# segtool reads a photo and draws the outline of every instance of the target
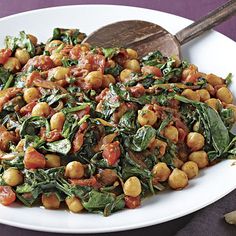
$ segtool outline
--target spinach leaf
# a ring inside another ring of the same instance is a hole
[[[102,51],[105,57],[106,58],[112,59],[111,58],[116,55],[120,52],[120,49],[118,48],[102,48]]]
[[[24,159],[23,155],[19,154],[12,160],[3,160],[2,163],[3,164],[9,167],[16,167],[17,169],[22,170],[24,169],[24,165],[23,160]]]
[[[104,73],[105,74],[110,74],[116,77],[118,76],[123,69],[119,64],[116,64],[115,67],[111,67],[105,68]]]
[[[228,87],[232,82],[232,77],[233,79],[232,73],[229,73],[225,79],[225,82]]]
[[[129,132],[133,132],[137,129],[136,120],[136,115],[135,111],[131,110],[131,111],[126,112],[121,118],[119,122],[118,126],[121,130],[121,131],[129,133]]]
[[[54,141],[56,142],[47,143],[46,146],[46,150],[51,152],[55,152],[60,154],[67,155],[71,149],[71,144],[70,140],[66,139],[61,139],[63,140]]]
[[[11,73],[3,67],[0,67],[0,90],[6,89],[7,88],[6,85],[10,77]]]
[[[143,65],[155,66],[162,65],[163,56],[160,51],[154,51],[156,52],[152,52],[142,58],[141,61]]]

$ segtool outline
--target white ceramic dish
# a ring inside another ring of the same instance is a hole
[[[90,214],[73,214],[63,210],[52,211],[36,207],[30,208],[24,207],[16,204],[11,207],[0,206],[0,223],[6,224],[23,228],[43,231],[65,233],[88,233],[111,232],[138,228],[152,225],[164,222],[189,214],[210,204],[221,198],[236,188],[236,165],[232,166],[232,161],[228,160],[220,163],[214,166],[203,170],[197,178],[191,181],[188,187],[181,191],[166,191],[155,196],[145,200],[140,208],[133,210],[124,210],[114,214],[106,218],[100,215]],[[140,19],[157,23],[174,33],[191,23],[189,20],[172,15],[156,11],[138,8],[120,6],[98,5],[83,5],[79,6],[72,6],[51,8],[28,12],[0,19],[0,41],[2,45],[5,35],[17,35],[19,31],[24,30],[37,36],[41,41],[45,41],[51,34],[54,27],[64,27],[69,28],[78,27],[84,32],[89,33],[105,24],[117,21],[129,19]],[[183,56],[199,66],[199,70],[207,73],[212,72],[224,77],[231,71],[236,77],[235,57],[236,53],[236,43],[228,38],[217,32],[212,31],[186,45],[182,48]],[[236,81],[232,86],[234,94],[236,94]]]

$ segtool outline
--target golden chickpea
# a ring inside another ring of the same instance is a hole
[[[166,181],[168,178],[171,172],[171,171],[166,164],[167,163],[161,162],[158,163],[153,167],[152,172],[154,178],[161,182]]]
[[[137,51],[133,50],[135,49],[127,48],[126,50],[130,59],[137,59],[138,58],[138,54]]]
[[[129,178],[125,181],[123,188],[124,194],[131,197],[136,197],[140,195],[142,190],[141,189],[141,185],[140,180],[135,176],[133,176]]]
[[[103,75],[102,72],[98,71],[94,71],[90,72],[85,78],[85,81],[92,86],[93,89],[97,89],[101,87],[103,79]]]
[[[25,65],[28,61],[30,59],[30,55],[28,51],[26,49],[22,49],[18,48],[17,50],[16,48],[15,57],[20,61],[21,65]]]
[[[65,172],[65,176],[69,178],[75,179],[82,178],[84,175],[84,167],[80,162],[76,161],[73,161],[71,162],[66,165]]]
[[[2,177],[6,184],[13,187],[14,186],[16,186],[22,183],[23,183],[23,175],[18,169],[11,167],[4,171],[4,172]]]
[[[234,121],[236,121],[236,106],[232,104],[227,104],[225,108],[230,109],[233,111],[234,117]]]
[[[185,172],[180,170],[176,168],[175,168],[170,175],[168,181],[169,186],[173,189],[182,189],[188,185],[188,178]]]
[[[121,71],[120,76],[120,80],[121,82],[125,82],[132,78],[132,74],[133,72],[129,69],[125,69]]]
[[[170,125],[170,126],[165,127],[164,132],[164,136],[169,139],[174,143],[177,143],[178,141],[178,129],[174,126]]]
[[[114,68],[116,65],[115,61],[111,59],[110,59],[106,62],[108,63],[108,67]]]
[[[33,101],[38,100],[40,97],[40,93],[38,89],[34,87],[30,87],[32,88],[28,88],[24,90],[24,92],[23,97],[26,102],[29,103]]]
[[[196,152],[192,152],[189,156],[188,159],[191,161],[195,162],[198,166],[199,169],[201,169],[207,166],[209,162],[208,161],[208,157],[206,152],[204,151],[194,151]]]
[[[201,90],[197,90],[197,92],[200,96],[200,100],[201,102],[205,102],[206,100],[210,99],[210,95],[208,91],[205,89],[199,89]]]
[[[137,118],[139,123],[140,123],[141,126],[147,125],[151,125],[151,126],[155,124],[157,120],[157,116],[154,111],[146,109],[142,109],[144,110],[139,110],[138,113],[138,118]]]
[[[32,112],[32,116],[38,116],[47,117],[50,113],[50,106],[45,102],[41,102],[37,104],[36,104],[33,109]]]
[[[3,66],[4,68],[12,72],[18,72],[21,68],[21,64],[19,60],[20,59],[18,59],[14,57],[9,57],[9,58]]]
[[[67,197],[65,200],[66,203],[70,211],[76,213],[81,212],[83,209],[83,205],[81,203],[80,199],[76,198],[78,197],[72,196],[74,197]]]
[[[58,112],[56,113],[52,116],[50,120],[50,124],[51,130],[52,130],[56,129],[60,131],[64,128],[63,127],[65,120],[65,116],[63,112]]]
[[[197,92],[192,90],[193,89],[185,89],[182,93],[181,95],[191,100],[198,101],[200,101],[200,96]]]
[[[62,44],[65,44],[60,40],[52,40],[51,42],[47,43],[45,47],[45,51],[49,51],[53,53],[51,54],[55,53],[51,51],[55,49],[58,47]]]
[[[207,82],[213,86],[220,85],[224,84],[224,83],[223,79],[213,74],[208,74],[206,77]]]
[[[61,161],[60,156],[59,156],[55,154],[47,154],[45,155],[46,163],[46,168],[50,168],[59,167],[61,166]]]
[[[217,98],[222,102],[229,104],[233,102],[233,96],[231,92],[228,88],[224,87],[221,87],[221,88],[217,90],[216,95]]]
[[[53,62],[56,66],[61,66],[62,64],[63,55],[59,53],[55,53],[57,52],[53,53],[50,57]]]
[[[191,161],[186,161],[188,162],[185,162],[181,169],[183,170],[181,171],[184,171],[188,177],[188,179],[191,179],[197,176],[198,174],[198,166],[195,162]]]
[[[37,41],[38,41],[37,37],[33,36],[35,35],[27,34],[27,35],[29,39],[35,47],[37,45]]]
[[[135,59],[130,59],[132,60],[127,60],[124,65],[125,68],[128,69],[129,69],[134,72],[140,72],[140,66],[139,61]]]
[[[211,98],[207,100],[206,99],[205,103],[212,108],[217,111],[220,109],[221,105],[221,103],[219,99]]]
[[[108,75],[104,75],[102,81],[102,88],[108,88],[110,84],[115,84],[116,80],[115,79],[111,74],[106,74]]]
[[[43,206],[47,209],[58,209],[60,206],[60,201],[55,193],[51,192],[52,193],[43,193],[42,196],[42,200],[41,198]]]
[[[187,145],[192,151],[196,151],[202,149],[205,143],[205,139],[203,135],[199,133],[195,132],[190,132],[187,136]]]
[[[65,79],[66,77],[70,72],[70,68],[66,67],[59,66],[55,68],[53,68],[53,69],[49,71],[48,77],[51,78],[53,77],[56,81]]]

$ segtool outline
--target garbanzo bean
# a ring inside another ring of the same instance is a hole
[[[49,51],[50,52],[53,54],[54,53],[53,50],[57,49],[61,44],[65,44],[60,40],[52,40],[51,42],[47,43],[45,47],[45,51]]]
[[[138,61],[139,60],[133,59],[129,60],[127,60],[124,65],[125,68],[128,69],[129,69],[133,72],[140,72],[140,65]]]
[[[178,131],[176,127],[171,125],[166,127],[165,126],[164,132],[164,136],[172,141],[172,142],[177,143],[178,141]]]
[[[4,68],[12,72],[18,72],[21,68],[21,64],[19,60],[20,59],[18,59],[14,57],[9,57],[9,58],[3,66]]]
[[[133,176],[129,178],[125,181],[123,188],[124,194],[131,197],[136,197],[140,195],[141,191],[141,185],[140,180],[135,176]]]
[[[49,73],[48,77],[51,78],[53,77],[56,81],[65,79],[68,74],[69,76],[70,68],[66,67],[59,66],[55,68],[54,68],[49,71]]]
[[[4,172],[2,177],[5,183],[10,186],[16,186],[22,183],[23,183],[23,175],[18,169],[11,167],[4,171]]]
[[[132,76],[132,72],[133,74],[132,70],[129,69],[125,69],[121,71],[120,76],[120,80],[121,82],[125,82],[129,80]]]
[[[71,212],[77,213],[82,211],[84,207],[83,206],[81,203],[80,199],[76,198],[78,197],[73,196],[71,197],[67,197],[65,200],[66,203],[68,207]]]
[[[188,159],[191,161],[195,162],[198,166],[199,169],[206,167],[208,164],[209,163],[207,153],[204,151],[194,151],[196,152],[192,152],[189,156]]]
[[[190,132],[187,136],[187,145],[192,151],[196,151],[202,149],[205,143],[205,139],[203,135],[199,133],[195,132]]]
[[[166,164],[167,163],[161,162],[158,163],[153,167],[152,172],[154,178],[161,182],[166,181],[168,178],[171,172],[171,171]]]
[[[231,92],[228,88],[224,87],[221,87],[221,88],[217,90],[216,95],[217,98],[222,102],[229,104],[233,102],[233,96]]]
[[[182,189],[188,185],[188,178],[185,172],[176,168],[175,168],[170,175],[168,179],[168,183],[171,188],[174,189]]]
[[[61,166],[61,161],[60,156],[59,156],[55,154],[47,154],[45,155],[46,163],[46,168],[50,168],[59,167]]]
[[[191,90],[193,89],[185,89],[182,93],[181,95],[191,100],[198,101],[200,101],[200,97],[199,93],[196,93],[198,92]]]
[[[22,49],[18,48],[17,50],[16,48],[15,57],[20,61],[21,65],[25,65],[28,61],[30,59],[30,55],[28,51],[26,49]]]
[[[42,196],[42,200],[41,198],[43,206],[47,209],[58,209],[60,206],[60,201],[55,193],[51,192],[49,193],[43,193]]]
[[[127,48],[126,50],[130,59],[137,59],[138,58],[138,54],[137,51],[133,50],[135,49]]]
[[[63,55],[60,53],[54,52],[56,53],[53,53],[50,57],[53,62],[55,65],[56,66],[61,66],[62,64]]]
[[[103,76],[102,72],[98,71],[93,71],[89,73],[85,78],[86,83],[90,84],[91,85],[93,89],[97,89],[101,87],[103,78]]]
[[[80,162],[76,161],[73,161],[71,162],[66,165],[65,172],[65,176],[69,178],[82,178],[84,175],[84,167]]]
[[[142,109],[144,110],[139,110],[138,113],[138,118],[137,118],[139,123],[140,123],[141,126],[147,125],[151,125],[151,126],[155,124],[157,120],[157,116],[154,111],[146,109]]]
[[[188,161],[184,163],[181,169],[187,174],[189,180],[190,179],[191,179],[197,176],[198,174],[198,165],[193,161]]]
[[[200,101],[203,102],[209,99],[210,99],[210,93],[205,89],[199,89],[201,90],[197,90],[197,92],[200,96]]]
[[[24,92],[23,97],[26,102],[29,103],[33,101],[38,100],[40,97],[40,93],[38,89],[34,87],[30,87],[32,88],[28,88],[24,90]]]
[[[211,98],[205,101],[205,103],[209,106],[217,111],[220,109],[221,105],[221,103],[219,99],[213,98]]]
[[[110,84],[115,84],[116,80],[115,80],[114,76],[110,75],[112,74],[106,74],[108,75],[104,75],[102,81],[102,88],[108,88]]]
[[[52,130],[56,129],[60,131],[64,128],[63,127],[65,120],[65,116],[63,112],[59,112],[55,113],[51,118],[50,121],[50,126]]]
[[[206,77],[207,82],[213,86],[220,85],[224,84],[224,83],[223,79],[213,74],[208,74]]]
[[[33,109],[32,112],[32,116],[38,116],[47,117],[50,113],[50,106],[45,102],[41,102],[37,104],[36,104]]]

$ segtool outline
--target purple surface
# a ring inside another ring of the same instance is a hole
[[[65,5],[90,4],[111,4],[133,6],[149,8],[170,13],[188,18],[194,20],[198,19],[202,16],[206,15],[210,10],[214,9],[225,2],[225,0],[143,0],[65,0],[0,0],[0,17],[2,17],[17,13],[35,9]],[[154,226],[136,230],[122,232],[123,236],[128,236],[151,235],[172,236],[177,233],[177,236],[206,236],[230,236],[236,235],[236,227],[228,225],[223,220],[222,215],[227,212],[236,209],[235,196],[236,198],[236,190],[226,197],[214,204],[198,212],[170,222]],[[0,224],[0,236],[7,236],[11,235],[16,236],[54,236],[55,234],[30,231],[16,228]],[[215,29],[236,41],[236,17],[232,17],[231,19],[217,27]],[[110,235],[121,235],[121,233],[112,233],[108,234],[100,234],[101,236]]]

